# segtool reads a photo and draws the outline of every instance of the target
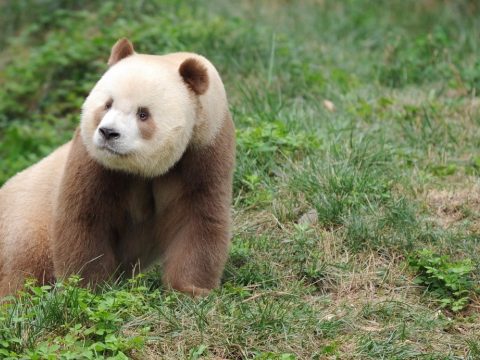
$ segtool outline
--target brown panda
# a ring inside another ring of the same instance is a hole
[[[230,239],[230,209],[235,151],[235,133],[223,84],[214,66],[205,58],[192,53],[175,53],[161,56],[137,54],[128,39],[121,39],[113,46],[108,63],[110,67],[90,92],[82,107],[81,123],[72,140],[41,161],[13,177],[0,190],[0,295],[10,294],[21,287],[26,277],[34,277],[44,283],[67,277],[71,274],[80,274],[85,284],[97,284],[120,272],[130,274],[139,266],[143,269],[157,262],[161,263],[164,285],[194,295],[204,294],[218,285],[227,256]]]

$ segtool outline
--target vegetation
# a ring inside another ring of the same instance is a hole
[[[186,50],[202,53],[216,64],[226,84],[237,129],[237,165],[234,183],[234,239],[222,286],[204,299],[192,299],[161,287],[157,269],[134,279],[114,282],[95,292],[77,287],[78,278],[50,288],[29,283],[23,293],[0,304],[0,358],[20,359],[182,359],[356,359],[480,359],[480,180],[480,46],[480,7],[476,1],[409,0],[279,1],[253,2],[195,1],[112,1],[24,0],[0,4],[0,184],[71,138],[79,119],[80,107],[89,90],[105,70],[110,48],[118,37],[129,36],[140,52],[159,53]]]
[[[433,254],[431,250],[422,250],[417,253],[410,259],[410,263],[419,274],[415,282],[428,286],[436,296],[440,298],[440,302],[443,307],[448,307],[455,312],[464,309],[469,302],[472,291],[478,291],[479,287],[473,284],[471,277],[471,272],[475,269],[471,259],[467,259],[455,262],[451,262],[447,255],[441,256]]]

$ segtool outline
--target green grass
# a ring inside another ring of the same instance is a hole
[[[76,279],[51,289],[29,284],[25,293],[0,305],[0,357],[30,359],[128,358],[141,359],[420,359],[480,359],[480,297],[477,290],[480,277],[480,93],[480,8],[476,1],[407,0],[283,1],[251,2],[197,1],[104,2],[89,0],[82,7],[71,1],[23,1],[0,4],[0,184],[22,169],[42,158],[73,135],[82,101],[106,67],[110,47],[118,37],[129,36],[140,52],[157,53],[186,50],[202,53],[217,66],[225,82],[237,128],[237,166],[234,181],[234,239],[221,287],[204,299],[192,299],[162,288],[156,269],[136,279],[109,284],[96,292],[76,287]],[[324,99],[334,103],[334,112],[324,105]]]

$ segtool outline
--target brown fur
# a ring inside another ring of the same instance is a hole
[[[112,251],[118,234],[114,229],[118,229],[121,222],[122,210],[118,203],[122,195],[122,190],[128,186],[129,177],[121,172],[117,174],[104,168],[91,158],[88,154],[77,130],[67,162],[67,167],[62,180],[54,218],[52,249],[56,276],[65,276],[71,273],[81,273],[84,278],[95,283],[99,280],[107,278],[109,274],[113,274],[118,263]]]
[[[218,285],[226,259],[230,236],[230,210],[232,171],[234,160],[234,128],[230,117],[226,114],[227,118],[216,140],[212,145],[197,149],[191,147],[182,159],[178,170],[184,186],[183,196],[177,202],[176,213],[171,214],[171,222],[177,226],[179,213],[184,225],[172,240],[166,252],[164,268],[164,282],[179,290],[192,286],[198,289],[210,289]]]
[[[187,85],[198,95],[204,94],[208,88],[209,82],[207,70],[203,64],[199,60],[194,58],[191,58],[184,61],[181,65],[179,70],[180,74]]]
[[[58,185],[58,179],[62,177],[63,171],[62,161],[67,157],[69,146],[65,145],[58,149],[47,158],[32,167],[27,171],[28,175],[20,174],[8,181],[0,191],[0,296],[12,293],[22,285],[26,277],[34,277],[44,284],[54,281],[54,274],[49,241],[52,232],[51,225],[53,206],[51,199],[55,196]]]
[[[153,120],[150,114],[150,116],[147,120],[143,121],[139,120],[139,127],[140,133],[142,138],[146,140],[150,140],[153,136],[156,130],[156,126],[154,121]]]
[[[108,65],[111,66],[115,64],[119,61],[133,54],[134,54],[134,49],[132,44],[128,39],[124,38],[118,40],[114,46],[112,48],[110,56],[108,61]]]
[[[31,249],[24,249],[24,256],[20,255],[15,263],[15,269],[7,274],[0,271],[0,297],[12,293],[22,286],[26,278],[31,278],[36,280],[40,285],[51,284],[55,281],[53,265],[49,248],[48,247],[48,242],[36,241]],[[27,255],[33,252],[37,255],[33,258]]]

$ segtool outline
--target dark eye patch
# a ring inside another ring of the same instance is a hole
[[[112,107],[113,103],[113,99],[108,100],[105,104],[104,108],[106,109],[104,110],[108,110]]]
[[[150,116],[150,114],[148,108],[144,107],[139,107],[137,111],[137,116],[139,120],[144,121],[148,120]]]

